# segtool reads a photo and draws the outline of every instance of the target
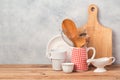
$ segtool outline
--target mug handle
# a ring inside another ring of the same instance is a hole
[[[87,48],[87,54],[89,50],[93,50],[93,54],[91,58],[89,59],[94,59],[96,52],[95,48],[91,47]],[[90,64],[91,63],[88,63],[88,67]]]
[[[87,50],[87,54],[89,50],[93,50],[93,54],[91,58],[89,59],[94,59],[96,52],[95,48],[91,47],[88,47]]]
[[[116,58],[115,60],[115,57],[111,57],[108,59],[112,60],[111,59],[113,60],[106,65],[111,65],[114,61],[115,63]]]

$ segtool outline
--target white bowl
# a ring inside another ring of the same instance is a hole
[[[69,73],[73,72],[74,67],[74,63],[62,63],[62,68],[65,73]]]

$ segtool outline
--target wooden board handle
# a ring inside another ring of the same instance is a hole
[[[88,18],[88,24],[93,24],[98,23],[98,17],[97,19],[98,10],[97,6],[95,4],[91,4],[88,9],[88,15],[89,13]]]

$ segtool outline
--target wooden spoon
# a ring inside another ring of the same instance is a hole
[[[86,45],[86,38],[82,37],[79,37],[79,36],[76,26],[73,21],[69,19],[65,19],[62,24],[62,29],[64,33],[73,43],[75,47],[82,47],[85,43]]]
[[[65,19],[62,24],[62,28],[65,35],[72,40],[77,37],[78,37],[77,29],[73,21],[69,19]]]

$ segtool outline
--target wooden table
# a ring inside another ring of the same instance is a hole
[[[0,65],[0,80],[120,80],[120,65],[112,65],[105,68],[109,71],[102,73],[95,73],[93,72],[94,68],[92,66],[89,71],[83,72],[75,72],[68,74],[67,74],[62,71],[53,71],[51,67],[51,65],[42,65],[38,64],[32,65],[28,64],[30,65],[25,64],[27,65]]]

